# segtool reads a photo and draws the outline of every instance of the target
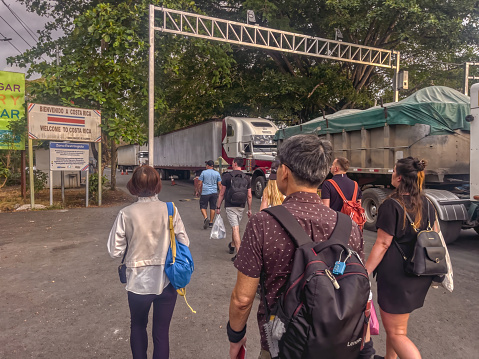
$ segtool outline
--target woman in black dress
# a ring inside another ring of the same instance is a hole
[[[426,229],[429,223],[438,230],[435,220],[435,211],[433,206],[422,193],[424,174],[425,162],[416,158],[408,157],[397,161],[390,183],[397,189],[383,203],[379,208],[377,223],[377,238],[366,264],[366,268],[369,274],[375,272],[378,290],[378,301],[382,320],[387,334],[386,349],[386,359],[394,359],[398,356],[402,359],[412,359],[421,358],[419,351],[412,341],[407,337],[407,329],[409,314],[414,310],[423,306],[424,300],[433,278],[429,276],[418,277],[406,275],[403,269],[404,261],[394,241],[400,246],[408,258],[412,254],[416,239],[416,234],[411,223],[407,220],[405,210],[414,221],[414,226],[419,229]]]

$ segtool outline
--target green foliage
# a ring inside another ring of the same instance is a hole
[[[217,117],[228,115],[272,117],[284,121],[305,121],[321,115],[322,111],[329,113],[348,108],[367,108],[382,96],[387,101],[392,100],[392,70],[375,68],[357,64],[334,62],[324,59],[242,47],[205,40],[155,32],[155,106],[156,134]],[[53,2],[38,0],[19,0],[31,10],[43,15],[51,15],[52,20],[42,32],[38,46],[11,60],[25,66],[31,64],[30,73],[38,72],[44,77],[32,85],[32,95],[37,102],[71,105],[101,109],[104,132],[111,138],[132,143],[144,143],[147,123],[148,47],[148,7],[150,0]],[[401,68],[409,71],[410,89],[401,96],[431,84],[446,85],[461,90],[462,71],[457,65],[466,61],[479,61],[479,9],[475,0],[299,0],[279,1],[267,0],[219,1],[155,0],[153,4],[245,23],[247,9],[254,9],[258,25],[319,37],[334,39],[335,29],[340,29],[346,42],[401,51]],[[53,57],[55,45],[59,45],[61,52],[60,66],[56,66],[41,59],[40,55],[45,54]],[[61,28],[66,35],[53,42],[50,32]]]
[[[98,177],[98,173],[94,173],[89,175],[89,198],[96,201],[97,197],[98,189],[98,182],[99,184]],[[102,187],[107,184],[108,180],[108,178],[104,175],[101,177],[102,181]]]
[[[34,189],[35,191],[39,191],[44,189],[47,183],[48,178],[48,174],[40,170],[35,170],[33,171],[34,177]],[[28,169],[26,174],[27,182],[27,188],[30,188],[29,173]]]

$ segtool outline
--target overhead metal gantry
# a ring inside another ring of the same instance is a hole
[[[385,68],[394,70],[393,88],[394,92],[394,101],[398,101],[398,77],[400,57],[400,53],[396,51],[354,44],[335,40],[331,40],[278,30],[201,15],[150,5],[149,14],[149,38],[150,42],[149,63],[149,164],[154,164],[154,65],[154,30],[163,32],[218,41],[238,45],[328,59]],[[155,23],[155,13],[163,15],[158,17]]]

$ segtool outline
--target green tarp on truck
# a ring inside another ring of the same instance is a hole
[[[338,133],[344,130],[349,131],[359,130],[363,128],[368,129],[390,125],[402,124],[407,125],[424,124],[430,126],[430,135],[451,134],[457,129],[469,131],[469,123],[465,121],[465,117],[470,113],[470,98],[453,89],[442,86],[432,86],[420,90],[408,97],[396,103],[390,103],[365,110],[343,110],[330,115],[312,120],[303,124],[282,129],[276,132],[275,140],[282,140],[298,134],[312,134],[322,135],[330,133]]]

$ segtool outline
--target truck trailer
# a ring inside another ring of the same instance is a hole
[[[278,128],[274,123],[266,119],[260,118],[226,117],[227,118],[207,121],[155,137],[154,142],[154,167],[159,170],[163,179],[176,175],[181,179],[188,179],[191,171],[204,169],[206,160],[216,161],[220,156],[230,167],[235,157],[242,157],[245,161],[243,172],[251,176],[252,190],[257,198],[261,198],[266,183],[270,173],[271,164],[276,155],[276,145],[273,139]]]
[[[471,134],[470,121],[472,117],[467,117],[471,111],[469,97],[447,87],[434,86],[420,90],[411,96],[399,102],[387,104],[366,110],[348,110],[310,121],[302,125],[291,127],[277,132],[275,139],[280,142],[286,138],[299,133],[314,133],[331,141],[334,149],[334,155],[348,158],[350,162],[348,176],[359,183],[363,192],[362,202],[366,215],[365,229],[375,230],[378,209],[380,204],[392,192],[391,177],[395,163],[398,159],[410,156],[427,159],[425,193],[435,206],[443,234],[448,243],[453,242],[459,235],[461,228],[474,228],[479,232],[479,224],[476,204],[470,201],[470,182],[475,178],[472,174],[473,163],[478,167],[479,156],[472,157],[472,148],[478,145],[479,128],[474,138]],[[477,86],[470,92],[477,97]]]
[[[137,167],[148,163],[148,146],[133,145],[129,145],[123,146],[118,147],[117,154],[117,165],[119,170],[128,170],[133,171]]]

